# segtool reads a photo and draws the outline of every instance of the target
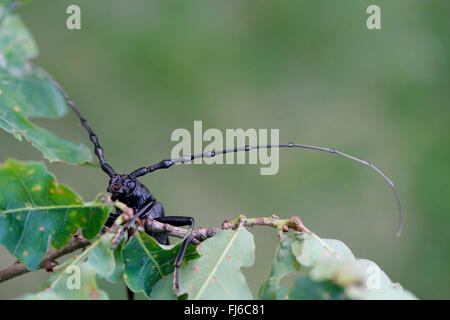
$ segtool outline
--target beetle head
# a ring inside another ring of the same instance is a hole
[[[124,174],[120,175],[118,174],[113,176],[110,180],[109,185],[107,189],[108,192],[112,193],[114,197],[119,197],[128,196],[133,193],[133,192],[136,187],[137,183],[136,179],[131,179],[128,175]]]

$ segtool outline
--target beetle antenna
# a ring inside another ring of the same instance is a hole
[[[284,143],[286,144],[270,145],[259,145],[251,146],[247,145],[242,147],[217,151],[213,151],[181,157],[169,160],[163,160],[149,167],[144,167],[136,170],[129,175],[132,179],[160,169],[166,169],[175,164],[187,163],[195,159],[202,158],[211,158],[219,154],[238,152],[243,151],[249,151],[253,149],[260,149],[264,148],[268,149],[273,148],[290,148],[295,147],[312,150],[321,151],[337,154],[341,156],[365,165],[371,168],[379,174],[391,187],[395,195],[398,207],[399,221],[398,229],[396,235],[400,237],[403,221],[403,217],[402,208],[398,191],[393,182],[380,170],[371,163],[331,148],[319,147],[307,145],[290,143]]]
[[[63,96],[67,104],[77,115],[81,123],[86,130],[89,134],[90,139],[94,145],[95,149],[95,153],[99,159],[102,170],[106,173],[111,177],[115,176],[116,174],[112,167],[105,161],[103,154],[103,149],[100,145],[98,139],[96,135],[92,130],[87,120],[83,117],[73,101],[59,83],[52,77],[43,69],[41,69],[47,76],[51,80],[53,84]]]

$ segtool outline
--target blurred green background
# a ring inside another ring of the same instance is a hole
[[[422,299],[450,298],[449,209],[450,154],[449,105],[449,2],[412,0],[382,1],[148,1],[140,0],[114,1],[36,0],[18,11],[36,40],[41,52],[37,62],[49,71],[69,92],[99,137],[107,160],[117,171],[126,172],[168,157],[174,144],[170,140],[172,130],[179,128],[193,129],[193,120],[203,120],[203,128],[280,128],[280,141],[328,146],[373,162],[397,184],[404,208],[405,220],[402,236],[396,239],[397,215],[394,195],[383,179],[367,167],[326,153],[296,150],[280,150],[280,172],[274,176],[261,176],[257,165],[190,165],[156,173],[141,179],[165,206],[166,214],[194,216],[198,226],[217,226],[226,218],[244,214],[251,217],[277,214],[282,217],[300,216],[307,226],[322,237],[343,240],[358,257],[374,260],[389,276]],[[47,163],[49,168],[62,182],[74,187],[87,201],[106,189],[108,178],[99,169]],[[275,230],[255,227],[256,265],[244,271],[255,295],[270,270],[276,244]],[[0,284],[0,298],[14,298],[26,292],[36,291],[49,276],[44,270]],[[0,161],[12,157],[23,160],[42,160],[42,155],[27,142],[21,143],[3,130],[0,134]],[[62,120],[36,119],[37,123],[68,139],[89,143],[87,135],[71,112]],[[82,30],[66,30],[66,8],[70,3],[81,6]],[[381,6],[382,30],[371,31],[366,28],[366,9],[371,3]],[[125,298],[124,288],[101,282],[112,298]],[[2,247],[0,251],[0,268],[5,268],[16,260]]]

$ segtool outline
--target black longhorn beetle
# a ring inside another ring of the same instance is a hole
[[[73,101],[70,98],[64,89],[47,73],[49,78],[62,95],[67,103],[80,119],[82,125],[86,129],[95,148],[95,153],[99,160],[101,168],[110,178],[107,191],[112,194],[111,199],[120,201],[133,209],[135,214],[126,224],[115,239],[113,245],[113,249],[115,249],[126,233],[132,229],[136,221],[143,218],[152,219],[175,226],[189,226],[193,231],[194,225],[194,220],[192,217],[180,216],[165,216],[164,210],[163,206],[137,178],[160,169],[166,169],[172,167],[174,164],[185,163],[198,158],[209,158],[221,154],[244,151],[262,148],[289,148],[296,147],[300,148],[327,152],[339,155],[370,167],[385,179],[394,191],[398,207],[399,219],[399,226],[397,232],[397,236],[399,236],[402,228],[402,209],[398,192],[392,181],[380,170],[371,163],[341,152],[335,149],[299,144],[289,143],[274,145],[262,145],[250,146],[248,145],[236,148],[208,152],[186,156],[168,160],[163,160],[151,166],[139,168],[128,174],[118,174],[114,170],[105,160],[103,154],[103,149],[100,145],[97,137],[92,130],[87,120],[83,117]],[[192,231],[183,241],[174,263],[174,282],[173,286],[176,297],[179,295],[179,270],[188,245],[192,238]],[[164,234],[156,234],[146,230],[146,233],[153,237],[161,244],[169,244],[168,236]],[[117,209],[116,213],[110,213],[109,217],[104,226],[110,227],[117,218],[122,212]],[[129,298],[133,297],[132,293],[128,288]]]

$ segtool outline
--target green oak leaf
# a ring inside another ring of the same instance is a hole
[[[36,294],[29,294],[22,297],[22,299],[35,300],[91,300],[108,299],[108,295],[97,287],[96,279],[110,276],[115,271],[115,264],[114,253],[111,247],[112,243],[113,234],[107,233],[98,238],[79,255],[65,261],[62,265],[58,266],[55,273],[43,287],[45,288]]]
[[[292,252],[300,264],[307,267],[312,267],[325,260],[354,261],[355,257],[349,248],[342,242],[338,240],[328,239],[321,239],[316,236],[314,236],[304,233],[296,234],[297,241],[292,244]]]
[[[292,244],[297,242],[297,240],[283,236],[282,235],[276,251],[275,258],[270,274],[268,278],[261,287],[258,295],[260,299],[272,299],[270,300],[283,299],[286,295],[286,288],[281,287],[280,284],[281,279],[290,274],[293,274],[300,270],[300,266],[292,252]]]
[[[251,292],[241,271],[241,267],[249,267],[254,264],[255,252],[255,246],[252,234],[242,227],[235,231],[227,230],[218,231],[215,236],[204,241],[197,249],[201,257],[180,270],[180,294],[186,298],[195,300],[204,299],[227,300],[246,299],[253,299]],[[152,299],[174,299],[173,292],[171,288],[173,280],[173,275],[160,280],[155,286],[151,296]]]
[[[177,254],[181,246],[181,241],[173,245],[164,245],[160,244],[154,239],[143,232],[137,231],[127,244],[123,250],[122,255],[123,261],[125,265],[125,273],[124,277],[128,287],[135,292],[143,291],[149,297],[156,282],[174,271],[174,262]],[[196,251],[196,246],[190,244],[187,249],[183,262],[195,259],[199,257]]]
[[[337,300],[346,299],[343,289],[330,280],[320,281],[314,281],[308,276],[298,278],[294,285],[290,290],[288,296],[289,300]]]
[[[330,280],[344,289],[345,296],[351,299],[368,299],[372,300],[377,299],[417,299],[414,295],[408,291],[403,289],[401,285],[397,283],[393,283],[387,275],[372,261],[365,259],[357,259],[351,263],[326,261],[319,264],[311,270],[310,277],[316,281],[321,282]]]
[[[389,277],[380,268],[377,264],[372,261],[365,259],[357,259],[352,267],[360,271],[358,272],[363,275],[362,285],[358,286],[350,286],[346,288],[346,295],[352,299],[363,299],[370,300],[379,299],[404,300],[417,299],[414,294],[405,289],[398,283],[393,283]]]
[[[31,35],[23,24],[18,16],[11,14],[7,14],[7,10],[0,5],[0,127],[12,134],[20,141],[24,138],[30,142],[43,153],[44,157],[50,161],[63,161],[75,164],[85,163],[92,159],[91,153],[85,145],[65,140],[29,121],[30,118],[37,117],[55,118],[61,117],[67,113],[68,108],[63,97],[43,70],[37,67],[33,67],[30,60],[37,56],[38,50]]]
[[[76,193],[64,185],[58,184],[54,176],[48,172],[45,166],[39,162],[20,162],[13,160],[7,160],[0,168],[0,189],[8,191],[0,192],[0,244],[4,245],[9,251],[14,256],[31,270],[36,270],[47,249],[49,236],[52,240],[52,245],[56,248],[60,248],[66,245],[78,228],[82,228],[83,236],[91,240],[98,233],[108,217],[109,206],[98,200],[85,204]]]
[[[292,244],[292,252],[296,257],[297,261],[303,266],[309,268],[309,273],[306,280],[299,280],[300,284],[308,285],[310,289],[305,288],[304,291],[312,290],[313,292],[305,293],[299,286],[293,288],[290,293],[291,298],[298,297],[311,297],[314,291],[319,292],[323,298],[375,299],[415,299],[416,297],[408,291],[403,289],[400,284],[394,284],[389,278],[374,262],[364,259],[356,259],[350,249],[341,241],[328,239],[321,239],[314,235],[304,233],[296,235],[298,241]],[[341,293],[336,286],[342,289]],[[314,285],[310,282],[316,282]]]
[[[123,254],[122,256],[124,241],[126,240],[122,240],[114,251],[114,255],[115,267],[114,272],[109,275],[105,277],[106,280],[114,284],[120,283],[123,279],[125,269],[125,265],[123,262]]]
[[[23,74],[30,68],[29,61],[38,56],[38,50],[33,38],[18,16],[9,13],[8,9],[0,7],[0,17],[4,17],[0,22],[0,69],[2,73],[15,74]]]

